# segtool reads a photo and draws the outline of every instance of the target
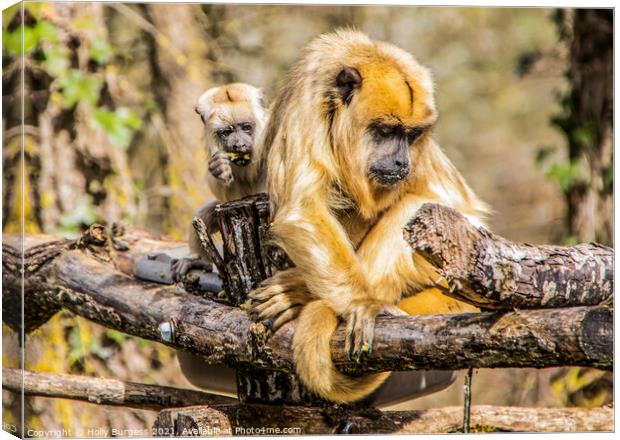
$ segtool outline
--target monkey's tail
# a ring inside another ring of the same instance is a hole
[[[379,373],[356,377],[345,375],[337,370],[331,358],[330,343],[331,338],[338,325],[337,317],[331,308],[322,300],[316,300],[304,306],[297,320],[293,343],[296,372],[306,387],[323,398],[336,403],[345,403],[357,401],[367,396],[382,384],[389,375],[389,372]]]

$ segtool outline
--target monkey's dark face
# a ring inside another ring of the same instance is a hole
[[[252,152],[255,140],[255,123],[251,121],[243,121],[230,125],[220,127],[215,130],[215,134],[218,141],[223,150],[227,153],[232,163],[238,166],[246,166],[251,162]]]
[[[373,121],[367,129],[371,139],[370,144],[371,151],[369,155],[369,176],[377,185],[390,187],[407,179],[411,171],[410,150],[415,142],[424,132],[424,127],[411,127],[399,123],[395,124],[378,121]]]
[[[335,89],[329,89],[340,100],[339,112],[332,117],[332,138],[340,140],[337,151],[345,156],[340,160],[344,167],[358,169],[357,174],[366,173],[369,186],[383,190],[395,189],[403,182],[409,179],[416,164],[412,162],[416,148],[423,148],[423,136],[435,122],[436,116],[429,93],[415,76],[404,75],[402,67],[397,66],[385,66],[380,61],[345,67],[335,77]],[[338,137],[333,135],[337,129]]]

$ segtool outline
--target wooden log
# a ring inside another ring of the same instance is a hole
[[[405,238],[414,250],[434,265],[447,282],[443,289],[447,294],[485,309],[513,309],[567,307],[611,303],[613,295],[614,276],[613,267],[614,249],[596,243],[584,244],[569,247],[548,245],[536,246],[511,242],[484,229],[473,226],[463,215],[452,209],[438,204],[429,204],[422,206],[414,218],[406,226],[404,232]]]
[[[60,307],[51,300],[49,293],[31,287],[45,281],[39,277],[45,276],[47,266],[52,264],[55,257],[61,254],[71,243],[67,240],[60,240],[54,237],[42,235],[28,235],[23,248],[19,236],[13,235],[3,235],[3,242],[2,277],[3,282],[2,301],[3,321],[12,329],[18,333],[21,329],[23,316],[24,330],[27,333],[34,330],[49,320],[53,315],[59,311]],[[22,271],[22,257],[24,258],[25,264]]]
[[[287,256],[276,246],[272,242],[269,232],[269,202],[266,194],[262,193],[231,202],[217,205],[214,212],[215,229],[206,224],[199,218],[193,219],[193,225],[203,250],[209,255],[216,266],[223,280],[224,290],[218,297],[217,301],[230,305],[237,306],[245,301],[248,293],[255,288],[258,284],[278,270],[291,266]],[[221,233],[223,244],[223,255],[219,254],[214,244],[213,235],[208,232],[214,229]]]
[[[375,409],[334,405],[323,407],[257,405],[218,405],[210,407],[193,407],[163,410],[155,422],[152,432],[162,435],[172,436],[191,435],[299,435],[322,434],[374,434],[453,433],[462,431],[462,407],[409,411],[379,411]],[[613,431],[613,409],[609,407],[599,408],[534,408],[473,406],[471,417],[471,432],[509,431],[514,432],[538,432]]]
[[[499,407],[482,405],[471,407],[471,432],[599,432],[614,431],[613,414],[613,407],[591,408],[543,408]],[[407,423],[397,431],[398,434],[441,433],[460,432],[462,425],[462,417],[463,409],[459,407],[448,407],[424,411],[420,411],[419,417]]]
[[[118,380],[54,373],[36,372],[6,368],[2,369],[2,384],[3,388],[16,392],[24,391],[24,395],[71,399],[104,405],[119,406],[151,410],[161,410],[166,408],[199,405],[233,404],[237,401],[234,399],[193,390],[128,382],[123,382]]]
[[[211,228],[203,224],[199,218],[194,219],[194,227],[203,248],[213,259],[223,280],[224,292],[219,298],[222,302],[233,306],[237,306],[245,301],[247,294],[266,278],[268,273],[263,263],[261,245],[258,232],[264,217],[259,215],[257,203],[266,203],[266,194],[262,194],[227,203],[217,205],[214,212],[214,217],[223,240],[223,255],[219,255],[213,243],[213,239],[208,232]]]
[[[263,325],[252,323],[244,311],[189,294],[175,286],[164,286],[138,280],[115,269],[116,262],[126,271],[137,256],[152,252],[157,239],[143,232],[127,230],[122,239],[129,245],[125,251],[110,251],[110,261],[92,256],[91,252],[83,249],[65,249],[40,268],[41,272],[30,278],[30,290],[39,292],[55,305],[111,328],[197,354],[214,364],[222,363],[235,367],[241,365],[294,372],[291,345],[294,323],[289,323],[269,338]],[[611,369],[613,361],[613,314],[606,306],[558,309],[436,316],[378,317],[373,352],[367,361],[357,364],[348,360],[343,350],[344,328],[340,326],[332,341],[332,357],[343,371],[354,374],[382,371],[422,369],[448,369],[510,367],[542,367],[576,365]],[[45,243],[29,249],[28,255],[34,258],[46,249]],[[174,246],[175,242],[161,241],[161,247]],[[5,239],[3,254],[6,259],[8,243]],[[17,280],[16,275],[5,279]]]

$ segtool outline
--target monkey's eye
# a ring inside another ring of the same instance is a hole
[[[420,137],[424,130],[421,128],[414,128],[407,133],[407,140],[409,144],[411,144],[417,140]]]
[[[225,138],[231,135],[233,131],[231,128],[225,128],[218,131],[218,135],[222,138]]]
[[[248,133],[251,133],[253,129],[252,125],[248,123],[244,124],[243,123],[241,127],[242,129],[242,130]]]
[[[377,126],[377,133],[383,137],[391,137],[394,133],[394,128],[390,126],[386,125],[381,125]]]

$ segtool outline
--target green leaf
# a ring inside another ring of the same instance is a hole
[[[577,163],[557,163],[552,165],[549,170],[547,176],[555,179],[558,183],[561,189],[564,191],[568,190],[576,181],[581,180],[583,176],[581,168]]]
[[[58,31],[55,25],[48,21],[42,20],[36,23],[35,29],[39,40],[48,42],[52,43],[56,43],[60,42]]]
[[[102,86],[102,81],[92,75],[87,75],[77,69],[71,69],[65,77],[61,80],[59,85],[63,96],[63,104],[66,108],[70,108],[81,102],[92,107],[94,107],[99,98],[100,91]]]
[[[95,211],[92,202],[92,198],[87,195],[81,198],[74,209],[63,216],[59,222],[60,226],[66,230],[78,230],[81,225],[90,225],[96,222],[98,217]]]
[[[592,146],[596,143],[597,137],[596,130],[592,124],[585,124],[572,130],[571,135],[575,142],[579,144],[583,147]]]
[[[24,54],[28,54],[35,48],[39,41],[39,34],[36,27],[29,27],[25,26],[23,29],[23,33]],[[19,32],[19,30],[16,31]]]
[[[101,37],[95,37],[91,42],[90,54],[90,58],[96,62],[101,65],[106,64],[110,60],[114,53],[113,49],[107,40]]]
[[[23,33],[24,53],[29,54],[37,45],[41,41],[45,41],[53,43],[57,43],[60,41],[57,29],[53,24],[44,20],[38,21],[34,26],[23,26]],[[3,48],[10,54],[16,56],[21,56],[22,38],[21,28],[19,27],[10,32],[4,28],[3,33]]]
[[[22,52],[22,29],[18,27],[11,32],[7,30],[3,30],[3,47],[6,52],[14,56],[21,56]],[[24,53],[27,54],[33,50],[39,41],[39,35],[35,27],[24,26],[23,29],[23,35]]]
[[[128,145],[132,135],[132,131],[125,125],[117,114],[111,111],[104,109],[96,109],[93,124],[94,122],[95,127],[102,130],[107,134],[110,141],[120,146],[124,147]]]
[[[142,125],[142,121],[135,112],[131,109],[127,107],[122,106],[117,108],[115,112],[125,125],[135,130],[140,129]]]
[[[123,148],[127,148],[133,137],[134,131],[141,127],[142,122],[132,109],[125,107],[119,107],[113,112],[104,108],[100,108],[95,111],[95,116],[93,121],[94,127],[105,131],[111,142]]]
[[[2,38],[3,42],[3,49],[10,55],[17,56],[21,56],[21,33],[19,28],[10,33],[8,30],[3,30],[3,34]]]
[[[54,77],[61,77],[65,75],[69,66],[69,58],[65,47],[61,46],[53,46],[44,50],[45,56],[45,60],[43,64],[44,69],[51,75]]]

